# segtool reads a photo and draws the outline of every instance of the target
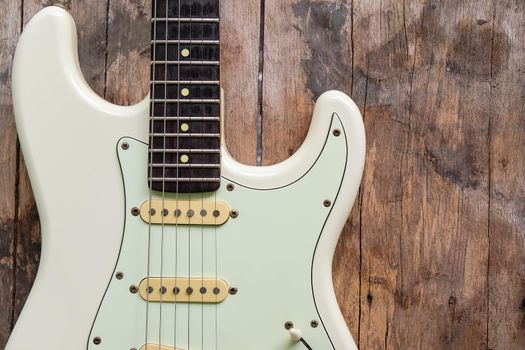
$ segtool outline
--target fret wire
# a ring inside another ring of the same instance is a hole
[[[150,84],[156,84],[154,85],[162,84],[175,85],[173,84],[188,85],[220,85],[220,81],[214,80],[210,81],[200,80],[196,81],[188,80],[183,80],[179,81],[175,80],[170,81],[152,80],[151,79]]]
[[[162,102],[169,103],[194,103],[196,104],[201,103],[216,104],[220,103],[220,99],[152,99],[151,102],[156,103],[164,103]]]
[[[161,116],[151,116],[151,119],[163,121],[161,120],[166,120],[171,121],[169,120],[178,121],[176,120],[195,121],[199,122],[202,121],[220,121],[220,117],[189,117],[180,116],[182,117],[172,116],[174,117],[166,116],[167,117]]]
[[[166,178],[151,177],[150,176],[149,181],[158,182],[202,182],[220,182],[221,178]]]
[[[213,23],[219,23],[219,18],[211,18],[195,17],[187,18],[189,17],[185,18],[152,18],[151,22],[166,22],[164,21],[173,22],[194,22]]]
[[[215,65],[219,66],[219,61],[153,61],[152,60],[151,65],[159,64],[168,65]]]
[[[203,168],[205,169],[210,168],[214,169],[215,168],[219,169],[221,165],[219,164],[179,164],[157,163],[159,164],[154,163],[150,163],[150,166],[158,168],[158,167],[167,168],[196,168],[198,169]]]
[[[169,153],[179,153],[200,154],[218,154],[220,153],[220,149],[216,148],[218,149],[150,149],[149,152],[152,153],[160,153],[164,152]]]
[[[154,39],[156,40],[151,40],[151,43],[155,44],[158,43],[167,44],[165,43],[172,44],[179,44],[177,43],[184,44],[193,44],[212,45],[216,45],[220,44],[220,40],[168,40]]]
[[[220,137],[220,134],[216,133],[151,133],[151,136],[156,137],[164,137],[162,136],[169,137],[176,137],[187,138],[191,137],[198,138],[216,138]]]

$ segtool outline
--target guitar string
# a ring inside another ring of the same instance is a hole
[[[215,260],[215,289],[219,288],[218,287],[218,248],[217,221],[217,217],[215,217],[214,236]],[[215,296],[215,349],[218,350],[218,292]],[[219,134],[221,134],[221,122],[222,124],[221,115],[222,108],[221,93],[221,86],[220,81],[222,76],[219,65],[219,88],[218,86],[219,101],[220,101],[218,113],[219,113]],[[220,43],[220,0],[216,0],[217,2],[217,16],[219,19],[219,29],[217,33],[219,42]],[[217,211],[217,191],[215,191],[214,196],[214,201],[215,211]],[[219,44],[217,49],[219,53],[219,63],[220,65],[220,44]],[[219,149],[220,149],[222,140],[223,134],[219,140]],[[221,164],[221,155],[219,152],[219,164]],[[219,180],[220,178],[220,169],[219,171]]]
[[[169,26],[168,28],[169,21],[167,20],[169,13],[169,0],[166,0],[165,11],[165,30],[164,37],[165,35],[164,70],[164,86],[163,121],[163,154],[162,177],[162,209],[160,214],[162,223],[161,224],[160,255],[160,282],[159,291],[160,295],[159,310],[159,328],[158,333],[159,339],[158,344],[159,350],[161,350],[162,339],[163,301],[165,291],[164,282],[164,249],[165,227],[165,203],[166,169],[166,161],[167,163],[166,155],[167,141],[166,137],[167,131],[167,109],[168,93],[167,89],[168,71],[168,48]],[[157,22],[153,25],[157,28]]]
[[[179,169],[181,168],[177,165],[176,170],[176,210],[175,215],[176,215],[175,238],[175,272],[174,270],[175,281],[178,281],[178,241],[179,219],[182,215],[182,212],[179,208],[179,178],[180,174]],[[178,22],[177,33],[177,62],[178,60],[177,69],[177,94],[179,94],[181,77],[180,69],[181,65],[180,62],[182,58],[180,41],[181,37],[181,29],[180,22]],[[175,294],[174,313],[174,347],[177,348],[177,314],[178,304],[177,300],[180,293],[180,289],[175,282],[173,293]],[[180,103],[177,101],[177,124],[176,163],[180,165],[180,155],[179,151],[180,147],[180,139],[178,134],[181,127],[180,122],[181,113],[180,112]],[[178,10],[178,16],[180,19],[181,0],[178,0],[177,8]],[[166,13],[166,18],[169,16]],[[191,51],[190,56],[191,58]]]
[[[188,227],[188,285],[191,285],[191,251],[192,247],[191,234],[191,230],[192,226],[191,223]],[[187,304],[187,336],[188,350],[190,350],[191,342],[191,329],[190,325],[191,321],[191,304],[189,301]],[[193,6],[190,5],[190,11],[189,15],[190,19],[189,28],[189,37],[188,35],[189,43],[189,50],[191,54],[193,48],[192,43],[192,23],[193,23],[191,19],[192,15]],[[189,204],[190,210],[194,210],[191,208],[192,198],[192,193],[190,189],[188,196],[189,198]],[[188,72],[192,72],[192,60],[190,56]],[[193,143],[190,137],[189,147],[191,152],[193,147]],[[192,182],[190,182],[189,187],[192,188]],[[179,8],[179,17],[181,17],[180,14],[181,8]],[[188,295],[188,299],[192,296]],[[191,164],[192,160],[188,162]],[[193,293],[196,291],[192,291],[192,295]],[[179,24],[180,27],[180,21]]]
[[[156,51],[157,27],[155,22],[153,33],[153,51],[152,55],[153,59],[151,71],[152,82],[151,86],[150,121],[150,141],[148,156],[148,168],[147,175],[149,178],[149,198],[148,217],[149,217],[148,224],[148,236],[147,259],[147,274],[146,293],[145,338],[144,343],[146,347],[148,343],[149,321],[149,316],[150,296],[149,291],[151,287],[150,284],[151,258],[151,237],[152,227],[151,222],[152,210],[151,212],[153,177],[153,168],[154,154],[152,151],[154,148],[154,137],[155,115],[156,106],[155,101],[156,73]],[[158,15],[157,0],[154,0],[153,18],[156,19]]]
[[[201,211],[201,286],[204,286],[204,222],[204,217]],[[205,294],[201,293],[201,349],[204,349],[204,295]],[[199,24],[201,29],[201,49],[202,47],[202,39],[204,35],[204,24],[202,20],[204,16],[204,6],[202,6],[201,16]],[[205,110],[204,105],[202,105],[201,122],[201,131],[204,137],[205,127],[204,122]],[[201,207],[204,211],[204,194],[201,187]],[[204,173],[201,169],[201,183],[204,184]],[[204,89],[202,86],[200,94],[201,93],[200,97],[203,97],[202,93]],[[203,60],[206,58],[202,55],[201,59]]]

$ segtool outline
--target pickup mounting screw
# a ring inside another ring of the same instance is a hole
[[[319,326],[319,322],[316,320],[312,320],[310,324],[312,328],[317,328]]]
[[[138,290],[137,286],[133,285],[131,285],[129,289],[132,294],[136,294],[138,291]]]
[[[93,339],[93,343],[96,345],[100,345],[102,341],[100,337],[96,337]]]
[[[239,216],[239,212],[236,210],[231,210],[230,215],[230,217],[235,219],[236,218]]]
[[[227,188],[227,190],[231,192],[232,191],[233,191],[235,187],[234,186],[234,185],[230,183],[231,184],[228,184],[226,188]]]
[[[234,287],[233,287],[229,289],[229,293],[232,295],[236,295],[238,292],[238,288]]]
[[[124,276],[123,272],[117,272],[115,276],[118,280],[122,280]]]
[[[294,326],[293,322],[289,321],[288,321],[286,322],[285,322],[284,326],[286,330],[289,330],[293,328]]]
[[[128,150],[130,147],[129,143],[125,142],[123,144],[122,142],[121,148],[124,150]]]
[[[140,209],[137,207],[133,207],[135,208],[132,208],[131,212],[133,216],[138,216],[140,213]]]
[[[329,200],[325,200],[323,203],[325,207],[330,207],[332,204],[333,203]]]
[[[341,134],[341,130],[337,129],[336,128],[333,132],[333,134],[335,137],[339,137]]]

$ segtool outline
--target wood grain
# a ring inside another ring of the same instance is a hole
[[[488,348],[516,350],[524,348],[525,340],[525,256],[525,181],[525,157],[523,153],[525,142],[525,86],[524,82],[525,66],[524,56],[525,52],[524,28],[525,3],[521,1],[503,1],[492,9],[490,21],[493,25],[492,34],[490,79],[491,83],[490,104],[490,192],[488,288],[487,293],[489,312],[487,325],[488,333]]]
[[[1,0],[0,5],[1,10],[0,17],[0,23],[6,23],[0,27],[0,70],[0,311],[0,350],[4,347],[12,327],[15,290],[14,285],[15,255],[16,237],[15,233],[18,167],[17,162],[17,143],[11,99],[11,68],[13,52],[20,33],[22,16],[19,1]]]
[[[255,164],[258,150],[263,165],[282,161],[295,152],[306,136],[315,100],[324,90],[338,89],[351,94],[363,113],[368,135],[367,161],[361,194],[342,236],[334,262],[334,280],[341,308],[361,349],[473,349],[512,350],[525,348],[525,211],[523,206],[525,165],[524,148],[525,62],[525,3],[515,0],[492,1],[486,0],[451,1],[403,0],[364,1],[360,0],[221,0],[222,85],[225,91],[227,145],[235,157],[244,163]],[[0,124],[0,311],[0,345],[2,349],[30,287],[38,264],[39,242],[38,218],[22,159],[18,156],[11,104],[9,76],[11,58],[21,25],[48,1],[32,0],[18,1],[0,0],[0,35]],[[150,0],[72,0],[72,13],[78,25],[80,58],[84,75],[98,94],[123,105],[138,103],[148,92]],[[263,79],[262,91],[258,90],[259,77]],[[264,111],[258,121],[259,103]],[[257,149],[258,136],[262,141],[262,149]]]

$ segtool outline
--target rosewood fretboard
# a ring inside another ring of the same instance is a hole
[[[220,180],[220,101],[219,0],[153,0],[152,34],[151,107],[149,177],[150,189],[157,191],[175,193],[198,193],[218,190]]]

